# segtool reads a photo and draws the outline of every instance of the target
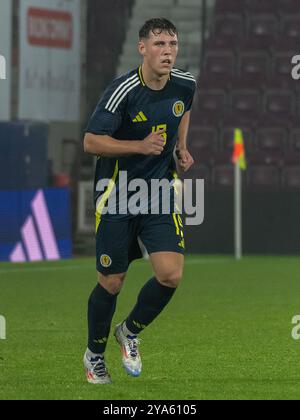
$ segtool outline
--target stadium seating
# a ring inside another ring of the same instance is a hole
[[[247,1],[245,0],[217,0],[216,3],[216,15],[224,13],[240,13],[242,14],[245,10]]]
[[[277,10],[278,14],[290,13],[291,14],[300,13],[300,4],[298,0],[277,0]]]
[[[198,80],[198,85],[199,91],[206,90],[220,89],[224,91],[229,90],[231,86],[233,80],[225,78],[221,75],[219,77],[215,75],[211,76],[212,75],[201,75]]]
[[[229,36],[228,37],[220,36],[215,36],[213,33],[212,35],[205,43],[205,44],[204,48],[206,52],[209,51],[214,51],[218,52],[219,51],[223,51],[234,52],[233,47],[236,42],[238,42],[238,38],[233,38]],[[205,54],[204,58],[207,55]]]
[[[218,131],[215,127],[211,126],[206,126],[202,125],[202,126],[193,125],[190,130],[189,135],[189,145],[190,147],[196,155],[201,157],[201,153],[205,152],[209,152],[214,153],[218,148]]]
[[[243,38],[246,34],[244,20],[240,15],[236,14],[221,14],[216,16],[215,23],[215,27],[214,34],[217,39],[222,38],[222,39],[227,38],[232,43],[236,39]]]
[[[259,90],[249,89],[232,89],[231,94],[231,108],[233,113],[238,113],[239,115],[243,114],[247,117],[252,118],[250,117],[256,116],[262,112],[262,100],[261,95]]]
[[[201,110],[195,105],[192,112],[191,119],[191,128],[195,125],[209,126],[213,126],[217,128],[219,127],[221,121],[219,115],[209,111]]]
[[[247,113],[238,113],[234,112],[230,109],[226,111],[224,111],[222,122],[221,121],[220,127],[230,127],[239,128],[248,127],[252,129],[252,130],[255,129],[256,124],[257,120],[257,115],[253,114],[254,115],[247,115]]]
[[[279,22],[277,16],[274,14],[256,14],[248,16],[247,21],[247,31],[249,39],[250,37],[259,39],[263,37],[273,37],[279,34]]]
[[[197,108],[200,112],[210,112],[216,116],[221,115],[224,109],[227,105],[227,100],[226,91],[219,89],[204,89],[199,92]]]
[[[281,20],[281,35],[285,38],[291,39],[294,38],[299,42],[300,36],[300,15],[296,15],[292,14],[294,15],[285,15]]]
[[[288,135],[287,130],[283,127],[277,127],[272,126],[268,127],[261,127],[257,129],[256,134],[256,146],[257,150],[275,152],[283,152],[287,149],[288,145]]]
[[[247,7],[247,11],[254,14],[270,14],[274,13],[274,2],[276,6],[276,0],[250,0],[249,2],[248,0],[246,7]]]
[[[278,51],[274,53],[272,63],[272,74],[275,76],[279,76],[283,75],[285,77],[290,76],[291,72],[291,60],[292,56],[290,52],[288,51]]]
[[[228,149],[223,149],[225,150],[219,149],[214,155],[211,162],[214,164],[227,164],[227,163],[232,161],[232,150]]]
[[[232,78],[236,73],[236,63],[235,56],[233,52],[229,50],[207,50],[204,61],[204,73],[212,75],[222,75],[223,78]]]
[[[285,89],[267,89],[265,93],[264,100],[264,111],[268,113],[281,116],[284,113],[290,116],[294,115],[296,110],[296,99],[293,92],[289,90]]]
[[[273,165],[255,165],[251,167],[247,172],[248,184],[249,188],[253,190],[279,190],[281,186],[281,177],[280,170],[277,166]]]
[[[300,151],[298,150],[290,150],[285,154],[284,159],[284,165],[287,166],[297,165],[300,166]]]
[[[285,190],[295,190],[300,191],[300,166],[298,165],[294,165],[292,166],[288,166],[283,169],[282,179],[283,183],[283,186]]]
[[[285,189],[300,190],[300,82],[292,79],[292,56],[300,54],[300,0],[217,0],[210,38],[205,41],[199,86],[199,90],[192,115],[190,138],[192,150],[207,170],[211,167],[209,187],[213,189],[233,189],[233,167],[231,160],[235,127],[242,129],[244,139],[248,169],[246,187],[252,190],[272,190]]]
[[[254,166],[266,166],[273,165],[277,167],[282,167],[284,160],[284,156],[282,152],[283,151],[273,151],[267,150],[269,151],[256,150],[256,151],[252,153],[247,156],[247,162],[249,165],[249,167]]]
[[[241,51],[239,55],[239,61],[238,65],[240,77],[246,76],[250,75],[261,79],[269,72],[270,66],[270,57],[268,53],[264,51]]]
[[[249,12],[252,13],[276,13],[279,15],[286,13],[300,13],[300,5],[298,0],[216,0],[216,15],[223,13],[236,13],[245,14]]]
[[[293,127],[290,132],[289,145],[291,151],[296,151],[300,152],[300,127]]]
[[[255,127],[267,126],[282,127],[286,128],[288,130],[292,127],[293,123],[293,119],[289,114],[285,113],[281,114],[283,115],[278,115],[274,113],[262,113],[256,121],[256,123]]]
[[[213,169],[213,173],[212,177],[213,181],[214,189],[219,190],[226,190],[230,189],[231,190],[233,189],[234,181],[234,168],[232,164],[217,164]]]

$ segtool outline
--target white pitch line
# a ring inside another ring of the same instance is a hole
[[[24,267],[17,267],[5,269],[0,269],[0,274],[20,273],[21,272],[26,273],[39,272],[60,271],[79,270],[77,269],[86,270],[94,270],[95,267],[92,263],[88,265],[86,264],[82,264],[63,266],[41,267],[32,267],[28,268]],[[209,264],[224,263],[229,261],[229,259],[225,259],[219,258],[221,259],[200,259],[198,260],[194,259],[185,261],[185,265],[194,265]],[[151,264],[149,260],[145,260],[140,262],[133,267],[136,268],[140,266],[144,267],[147,263]]]
[[[89,266],[85,265],[71,265],[69,266],[63,266],[43,267],[30,267],[32,268],[19,267],[8,269],[0,269],[0,274],[18,273],[22,272],[23,273],[41,272],[56,271],[61,271],[83,269],[87,269],[94,268],[93,265]]]
[[[187,260],[185,261],[185,265],[194,265],[201,264],[218,263],[222,263],[230,261],[230,259],[221,258],[219,259],[209,259],[191,260]]]

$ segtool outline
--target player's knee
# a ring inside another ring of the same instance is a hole
[[[173,270],[168,272],[162,273],[156,277],[159,282],[160,283],[164,286],[172,288],[177,288],[182,278],[182,270]]]
[[[99,274],[99,282],[102,287],[107,290],[110,294],[114,295],[118,294],[121,290],[126,276],[126,274],[121,274],[105,276],[101,274]]]

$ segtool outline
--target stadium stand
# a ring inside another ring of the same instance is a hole
[[[251,190],[300,190],[300,129],[298,121],[300,114],[300,83],[292,79],[291,73],[292,69],[291,58],[299,53],[300,37],[300,2],[296,0],[216,0],[215,12],[209,35],[204,44],[204,52],[199,79],[198,97],[196,98],[191,120],[190,146],[200,166],[206,168],[206,177],[209,181],[207,188],[214,190],[233,188],[233,169],[231,163],[231,156],[234,128],[242,128],[246,150],[248,169],[244,188]]]
[[[138,32],[143,22],[154,16],[162,16],[171,20],[177,27],[180,33],[180,43],[181,47],[176,66],[179,68],[189,71],[198,76],[199,71],[199,54],[194,51],[201,51],[201,40],[202,38],[201,25],[203,9],[199,3],[199,0],[154,0],[150,2],[147,0],[136,0],[133,7],[132,14],[127,30],[122,53],[120,56],[117,71],[118,75],[126,72],[130,69],[136,67],[140,61],[140,57],[137,50]],[[211,4],[214,4],[214,0],[209,0],[206,5],[211,9]]]

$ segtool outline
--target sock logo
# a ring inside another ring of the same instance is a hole
[[[136,321],[133,321],[133,323],[137,328],[142,329],[142,330],[146,328],[146,325],[140,323]]]
[[[112,260],[108,255],[104,254],[102,256],[101,254],[100,261],[101,265],[105,268],[109,268],[112,264]]]
[[[104,337],[97,340],[94,340],[94,343],[99,344],[105,344],[107,341],[107,337]]]

